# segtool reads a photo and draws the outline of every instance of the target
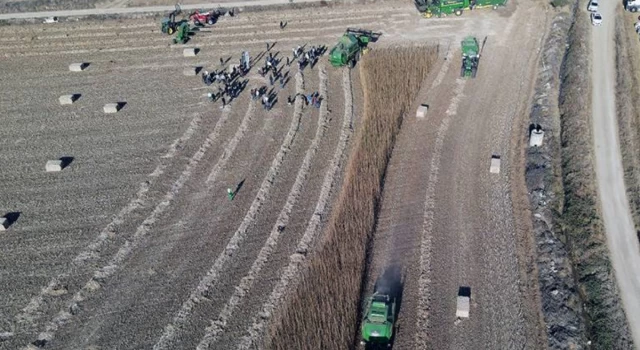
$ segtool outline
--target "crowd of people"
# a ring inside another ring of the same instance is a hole
[[[270,85],[251,88],[251,98],[255,101],[259,99],[266,110],[270,110],[275,104],[277,100],[276,83],[280,90],[284,89],[290,80],[291,64],[297,61],[298,69],[302,72],[307,66],[312,69],[326,50],[326,46],[312,46],[305,51],[305,45],[292,48],[293,57],[278,58],[279,51],[273,54],[272,50],[275,44],[266,43],[264,63],[258,70],[259,75],[267,80]],[[210,101],[215,102],[220,100],[222,104],[221,109],[238,97],[248,83],[248,79],[240,80],[248,74],[251,67],[249,61],[248,52],[244,52],[239,65],[234,65],[225,69],[225,59],[220,57],[220,70],[202,72],[202,81],[207,86],[216,85],[217,89],[207,94]],[[298,93],[287,98],[288,105],[292,105],[298,97],[302,98],[305,105],[310,105],[320,109],[322,98],[318,91],[308,95]],[[280,28],[284,29],[286,22],[280,22]],[[287,70],[283,73],[285,66]],[[267,86],[271,87],[270,91]]]

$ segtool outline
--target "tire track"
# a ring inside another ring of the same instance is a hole
[[[245,135],[248,129],[249,123],[252,119],[255,107],[255,103],[249,100],[248,109],[240,125],[231,140],[226,143],[223,152],[216,163],[213,167],[205,182],[206,185],[211,185],[212,182],[216,180],[220,171],[227,163],[239,143]]]
[[[287,198],[285,205],[282,209],[274,225],[268,238],[251,267],[248,274],[242,278],[231,297],[224,306],[218,317],[206,330],[204,337],[197,346],[197,350],[209,349],[210,347],[224,331],[230,318],[238,305],[253,286],[253,283],[258,276],[277,245],[282,231],[279,227],[285,227],[289,223],[290,215],[300,196],[302,189],[305,185],[311,165],[320,143],[326,131],[328,120],[327,83],[326,68],[322,62],[319,72],[319,91],[324,98],[321,104],[320,113],[314,138],[306,153],[293,185]]]
[[[271,166],[260,187],[256,196],[242,222],[223,251],[216,259],[212,267],[203,278],[187,300],[183,304],[171,323],[166,326],[162,335],[152,349],[157,350],[172,349],[172,343],[174,338],[191,314],[194,307],[204,296],[211,286],[217,280],[225,265],[234,255],[246,237],[249,227],[254,221],[259,210],[267,199],[280,167],[292,144],[299,129],[302,115],[302,100],[297,98],[291,124],[287,134],[278,152],[272,162]],[[295,77],[296,81],[296,93],[304,93],[304,82],[302,73],[298,72]],[[225,158],[226,150],[221,157]],[[209,178],[207,182],[213,181]]]
[[[452,117],[456,114],[458,104],[462,95],[466,80],[463,78],[457,78],[454,96],[446,112],[446,116],[442,121],[439,127],[436,138],[433,151],[433,157],[431,161],[429,177],[424,205],[424,214],[423,229],[420,248],[420,268],[418,284],[419,294],[416,326],[415,347],[421,349],[428,349],[428,335],[426,331],[428,328],[428,306],[430,299],[430,291],[429,286],[431,282],[431,267],[430,260],[432,243],[431,244],[435,207],[435,192],[438,181],[438,176],[445,136],[448,130]],[[442,68],[448,70],[448,65]],[[434,86],[439,85],[434,82]]]
[[[137,192],[127,205],[118,212],[112,220],[86,248],[73,259],[70,269],[51,279],[47,286],[43,288],[39,294],[31,299],[27,306],[23,308],[21,313],[15,316],[16,323],[30,329],[35,327],[35,321],[37,320],[41,307],[47,296],[56,296],[63,288],[60,281],[72,275],[74,270],[82,268],[90,263],[100,257],[100,252],[106,242],[117,234],[117,229],[126,219],[129,214],[138,209],[144,207],[147,203],[146,195],[150,187],[165,170],[169,167],[171,159],[174,158],[178,150],[188,141],[199,128],[202,120],[199,114],[193,118],[185,132],[170,145],[166,153],[160,157],[161,160],[166,159],[166,162],[161,161],[152,172],[148,175],[148,179],[141,183]]]
[[[108,264],[94,271],[93,275],[79,291],[75,293],[70,302],[67,303],[66,307],[59,311],[53,319],[45,325],[44,331],[39,334],[37,338],[40,342],[45,343],[51,341],[54,337],[57,330],[69,321],[78,310],[78,304],[87,299],[93,294],[101,288],[101,283],[103,283],[119,269],[121,263],[137,248],[140,243],[146,236],[155,223],[172,203],[174,199],[191,176],[193,170],[218,137],[223,126],[228,118],[230,109],[226,109],[222,114],[220,118],[216,123],[213,130],[208,136],[204,142],[189,160],[183,171],[179,177],[172,185],[169,191],[165,194],[163,199],[158,203],[152,212],[141,224],[136,230],[132,239],[127,239],[125,242],[110,260]]]
[[[247,350],[261,347],[263,334],[266,324],[271,318],[275,309],[281,305],[289,290],[293,289],[297,282],[301,268],[306,259],[307,253],[320,232],[321,224],[320,215],[325,212],[329,203],[329,197],[337,176],[342,165],[342,161],[351,136],[353,131],[353,100],[350,70],[343,69],[343,87],[345,103],[345,108],[340,138],[332,159],[324,178],[321,191],[314,212],[296,249],[296,253],[290,256],[290,261],[277,284],[271,293],[268,300],[263,304],[262,309],[258,316],[254,317],[247,331],[248,335],[244,336],[240,341],[238,349]]]

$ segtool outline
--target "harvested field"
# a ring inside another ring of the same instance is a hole
[[[387,270],[399,269],[403,287],[394,349],[432,348],[437,349],[540,349],[545,347],[544,329],[538,298],[537,274],[526,266],[535,248],[529,238],[530,231],[520,223],[527,212],[521,202],[524,196],[520,150],[518,144],[529,105],[539,47],[546,33],[537,28],[546,28],[547,14],[534,3],[520,3],[512,16],[496,19],[490,26],[485,22],[474,23],[472,33],[482,42],[487,38],[476,79],[460,79],[460,50],[455,46],[446,54],[447,59],[427,81],[410,110],[414,111],[421,102],[430,106],[426,120],[405,116],[386,176],[381,209],[374,236],[367,290],[372,291],[374,281]],[[470,318],[455,322],[456,298],[459,288],[464,286],[471,288]],[[502,166],[500,175],[488,173],[491,155],[500,155]],[[525,37],[529,39],[517,50],[513,50],[511,43]],[[493,25],[505,28],[498,33],[485,34]]]
[[[271,339],[264,348],[283,348],[291,344],[303,348],[349,348],[354,340],[360,340],[355,311],[360,305],[354,297],[368,295],[376,278],[386,271],[398,271],[402,287],[394,348],[404,349],[427,348],[441,349],[514,348],[539,349],[545,347],[545,330],[538,298],[537,274],[527,266],[535,249],[521,218],[528,214],[526,201],[513,208],[512,200],[525,201],[525,192],[510,196],[512,189],[521,191],[524,187],[520,162],[510,158],[519,156],[518,142],[530,101],[539,46],[546,32],[538,30],[549,18],[535,3],[519,4],[511,16],[466,19],[463,30],[450,45],[441,46],[440,58],[446,58],[425,81],[417,98],[406,111],[384,178],[384,191],[380,195],[377,190],[366,193],[373,201],[336,207],[327,235],[305,275],[303,284],[280,315],[280,324],[271,327]],[[487,38],[477,78],[472,80],[459,79],[460,53],[457,40],[471,32],[483,42]],[[460,286],[470,286],[472,291],[471,318],[454,325],[456,294]],[[346,179],[341,199],[348,203],[358,194],[346,192],[349,187],[363,189],[363,176]],[[499,176],[489,175],[489,161],[492,154],[502,155],[502,171]],[[422,102],[430,105],[427,119],[414,120],[415,109]],[[375,230],[369,242],[369,220],[377,215]],[[368,258],[361,259],[368,241],[371,249]],[[511,50],[510,42],[522,43],[520,50]],[[373,179],[383,175],[365,167]],[[364,284],[359,285],[360,272],[365,272]],[[379,149],[371,146],[370,151],[374,155]],[[303,313],[310,308],[319,312]],[[338,257],[323,251],[334,251]],[[351,210],[362,210],[359,215]]]
[[[218,69],[220,56],[236,63],[242,50],[249,50],[254,58],[264,53],[266,41],[275,45],[271,52],[289,56],[296,45],[332,45],[347,27],[360,27],[383,31],[379,48],[399,43],[424,43],[457,39],[458,18],[430,21],[419,19],[412,4],[385,1],[377,6],[353,5],[315,10],[311,21],[304,10],[288,10],[288,27],[279,29],[282,11],[263,11],[220,20],[216,25],[193,36],[187,45],[172,45],[153,19],[87,21],[0,27],[3,63],[0,79],[3,94],[0,100],[2,160],[0,211],[19,215],[3,236],[0,261],[4,283],[0,288],[0,347],[14,349],[31,344],[56,349],[81,348],[229,348],[250,344],[257,330],[265,330],[269,316],[299,277],[306,255],[314,252],[342,182],[346,160],[351,151],[351,134],[362,127],[362,93],[358,74],[329,66],[324,56],[318,65],[299,74],[297,66],[290,69],[291,81],[283,88],[275,87],[279,100],[269,112],[249,97],[249,89],[269,82],[251,70],[246,91],[224,108],[207,100],[207,93],[214,90],[203,85],[200,77],[183,76],[184,67],[201,66],[206,70]],[[303,106],[301,100],[289,107],[286,96],[317,91],[324,97],[320,109]],[[45,161],[73,156],[73,163],[61,172],[45,173]],[[70,105],[60,105],[59,96],[78,92],[82,97]],[[105,114],[102,107],[112,102],[127,102],[116,114]],[[70,63],[90,62],[82,72],[69,72]],[[201,48],[196,57],[183,57],[184,47]],[[227,200],[227,188],[238,188],[234,201]],[[490,35],[500,29],[492,26],[486,30]]]

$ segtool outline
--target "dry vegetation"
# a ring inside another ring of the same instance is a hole
[[[569,33],[569,46],[566,53],[561,74],[561,91],[559,100],[561,133],[561,151],[564,200],[558,220],[570,251],[575,276],[583,303],[588,335],[594,349],[631,349],[629,331],[622,308],[609,258],[603,226],[598,214],[591,132],[591,83],[586,73],[589,69],[584,58],[590,55],[590,50],[588,37],[590,30],[587,16],[579,3],[575,9],[576,17]]]
[[[640,48],[637,43],[637,36],[632,27],[632,21],[627,17],[635,17],[630,14],[625,15],[620,4],[617,11],[615,38],[616,50],[616,104],[621,148],[627,192],[636,229],[640,226],[640,111],[636,107],[635,102],[640,100],[640,63],[638,59],[640,55]]]
[[[356,144],[349,162],[344,184],[324,236],[315,255],[311,257],[309,265],[288,303],[279,313],[269,331],[266,348],[273,349],[340,349],[349,348],[357,331],[360,299],[368,245],[371,238],[381,194],[385,172],[403,117],[435,60],[436,48],[413,47],[409,48],[394,48],[374,50],[361,61],[360,70],[365,100],[363,124],[358,134]]]

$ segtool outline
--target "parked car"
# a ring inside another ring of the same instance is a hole
[[[603,21],[601,14],[597,12],[593,12],[592,14],[591,12],[591,19],[592,25],[596,26],[600,26],[602,23],[602,19]]]
[[[597,12],[598,10],[598,1],[596,0],[591,0],[588,6],[588,11],[593,12]]]

